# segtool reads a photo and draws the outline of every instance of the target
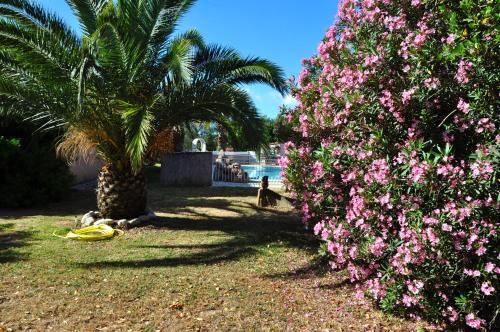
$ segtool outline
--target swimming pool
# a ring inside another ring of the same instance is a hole
[[[260,181],[263,176],[268,176],[270,181],[281,181],[282,179],[280,175],[281,169],[279,166],[271,166],[249,165],[242,165],[241,167],[249,176],[250,180],[255,181]]]

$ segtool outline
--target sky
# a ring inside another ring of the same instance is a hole
[[[301,69],[301,60],[309,57],[316,53],[317,46],[328,28],[333,23],[338,5],[338,0],[199,0],[182,19],[178,28],[179,33],[193,27],[198,29],[208,43],[214,43],[235,48],[244,56],[258,56],[273,61],[283,68],[287,77],[298,76]],[[293,98],[289,96],[283,97],[272,89],[261,84],[246,86],[261,114],[274,118],[278,113],[280,104],[294,104]],[[35,0],[48,8],[56,12],[77,31],[78,23],[65,0]]]

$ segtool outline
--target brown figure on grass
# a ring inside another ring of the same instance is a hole
[[[261,182],[261,187],[258,191],[257,202],[257,206],[262,207],[274,206],[273,207],[277,206],[277,200],[280,196],[272,190],[268,189],[269,185],[268,176],[263,176]]]

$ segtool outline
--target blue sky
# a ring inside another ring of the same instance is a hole
[[[301,68],[300,60],[316,53],[316,49],[326,30],[332,23],[337,10],[338,1],[333,0],[199,0],[196,5],[186,14],[179,27],[179,32],[189,28],[196,28],[201,32],[207,42],[219,44],[236,48],[243,55],[248,55],[266,58],[280,65],[285,71],[287,76],[293,75],[298,76]],[[279,105],[288,102],[292,102],[291,98],[283,98],[270,88],[260,85],[252,85],[247,87],[261,113],[268,116],[273,117],[277,114]],[[56,12],[77,30],[79,25],[64,0],[36,0]]]

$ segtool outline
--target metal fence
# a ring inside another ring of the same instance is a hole
[[[229,164],[252,165],[278,165],[278,161],[280,157],[279,155],[267,156],[257,156],[256,152],[252,151],[247,151],[243,152],[225,152],[224,157],[225,161]],[[213,162],[215,163],[219,157],[219,153],[213,151]]]
[[[242,168],[237,165],[232,164],[226,164],[219,162],[215,162],[213,169],[213,181],[218,182],[246,183],[250,182],[250,179],[247,174]]]
[[[270,156],[259,158],[254,151],[247,151],[243,152],[224,152],[222,159],[218,152],[213,152],[213,182],[220,182],[243,183],[253,183],[260,182],[262,177],[269,174],[263,170],[258,169],[252,170],[249,174],[241,167],[247,165],[274,166],[278,165],[279,156]],[[272,182],[281,183],[280,179],[270,177],[269,181]]]

